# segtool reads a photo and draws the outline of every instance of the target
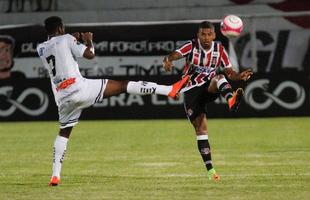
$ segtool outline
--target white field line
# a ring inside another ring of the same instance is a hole
[[[180,163],[176,162],[149,162],[151,163],[143,162],[139,162],[141,163],[137,163],[133,164],[136,166],[149,167],[170,167],[180,165]]]
[[[104,177],[109,177],[130,178],[207,178],[207,173],[203,174],[204,173],[198,174],[178,174],[172,173],[174,174],[166,174],[158,175],[154,174],[148,175],[132,174],[128,174],[108,175],[104,175]],[[310,175],[310,173],[262,173],[242,174],[236,174],[238,173],[232,174],[220,173],[221,178],[222,177],[236,177],[240,178],[263,177],[307,177],[307,179]],[[0,174],[0,178],[4,178],[17,175],[20,176],[20,174]],[[85,176],[89,176],[86,173]]]
[[[292,173],[286,173],[280,174],[282,173],[275,174],[269,173],[265,173],[263,174],[260,173],[256,174],[220,174],[222,178],[223,177],[267,177],[286,176],[310,176],[310,173],[300,173],[296,174]],[[202,173],[201,175],[195,174],[168,174],[164,175],[148,175],[144,176],[136,175],[120,175],[120,177],[130,177],[149,178],[167,178],[174,177],[189,178],[193,178],[206,177],[207,174],[203,175]]]

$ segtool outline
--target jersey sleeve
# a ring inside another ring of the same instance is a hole
[[[40,57],[44,56],[43,55],[44,47],[42,47],[42,44],[39,44],[36,49],[39,56]]]
[[[76,38],[69,34],[67,34],[67,38],[69,45],[70,48],[72,53],[75,57],[83,57],[84,52],[87,47],[83,44],[77,41]]]
[[[192,48],[192,41],[189,41],[185,43],[175,50],[175,51],[179,53],[184,57],[186,56],[191,52]]]
[[[228,68],[233,66],[232,65],[229,59],[229,57],[224,47],[224,46],[221,45],[220,47],[221,49],[221,63],[223,67],[224,65],[224,68]]]

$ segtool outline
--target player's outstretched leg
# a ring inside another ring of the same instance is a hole
[[[188,74],[180,80],[172,85],[169,86],[165,85],[160,85],[156,83],[152,82],[138,81],[140,82],[129,81],[127,87],[127,92],[131,94],[137,94],[141,95],[148,94],[156,94],[168,96],[174,99],[177,98],[179,93],[181,89],[185,87],[189,79],[189,78]]]
[[[130,94],[136,94],[140,95],[155,94],[161,95],[168,96],[172,98],[177,98],[180,91],[185,87],[189,80],[189,76],[187,75],[180,80],[172,85],[160,85],[156,83],[152,82],[140,81],[124,81],[108,80],[108,82],[103,95],[105,97],[104,98],[121,94],[122,93],[126,92]]]
[[[183,89],[185,87],[188,82],[190,78],[190,76],[189,75],[185,75],[181,80],[173,84],[172,87],[171,91],[169,92],[168,96],[174,99],[178,98],[178,95],[182,88]]]

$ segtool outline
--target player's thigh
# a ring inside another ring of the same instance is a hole
[[[208,87],[208,92],[213,93],[218,93],[218,89],[217,85],[218,81],[224,78],[224,76],[222,75],[218,75],[216,76],[213,78],[212,78]]]
[[[199,116],[202,114],[203,114],[207,111],[205,109],[206,103],[204,98],[205,88],[203,87],[195,87],[190,90],[185,92],[184,95],[184,108],[188,119],[192,122]]]
[[[60,129],[59,134],[61,136],[67,138],[69,138],[72,131],[73,127],[68,127]]]
[[[85,79],[82,88],[83,88],[79,94],[79,98],[80,100],[79,105],[78,105],[80,109],[86,108],[94,104],[94,103],[101,102],[103,98],[104,91],[106,90],[108,80],[106,79]]]
[[[78,107],[74,101],[69,101],[62,103],[58,108],[60,129],[63,129],[68,127],[72,127],[76,125],[77,124],[82,111],[82,109]]]
[[[191,122],[195,130],[197,136],[198,135],[203,135],[207,134],[207,123],[206,114],[204,113],[199,114],[192,122],[191,120]]]
[[[127,80],[123,81],[109,80],[108,79],[107,85],[104,92],[103,96],[106,97],[114,96],[125,92],[127,91],[127,86],[128,82]]]

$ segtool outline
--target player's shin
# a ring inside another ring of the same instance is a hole
[[[208,135],[198,135],[197,137],[197,141],[198,149],[204,162],[206,167],[208,171],[212,169],[213,168],[212,164],[211,153],[210,146],[208,140]]]
[[[127,87],[127,93],[134,94],[144,95],[149,94],[156,94],[168,96],[168,95],[172,88],[172,86],[160,85],[157,84],[152,82],[140,81],[137,82],[133,81],[129,81]]]
[[[227,78],[221,78],[217,83],[217,87],[221,95],[228,101],[233,95],[233,90],[231,86],[226,79]]]
[[[220,179],[220,177],[216,172],[212,165],[211,153],[210,146],[208,140],[208,135],[198,135],[197,138],[198,149],[201,155],[206,167],[208,171],[208,179],[210,180],[219,181]]]
[[[63,162],[67,147],[68,138],[67,138],[57,135],[56,140],[55,138],[53,157],[53,175],[51,176],[55,176],[59,178],[60,176],[61,171],[62,163]]]

